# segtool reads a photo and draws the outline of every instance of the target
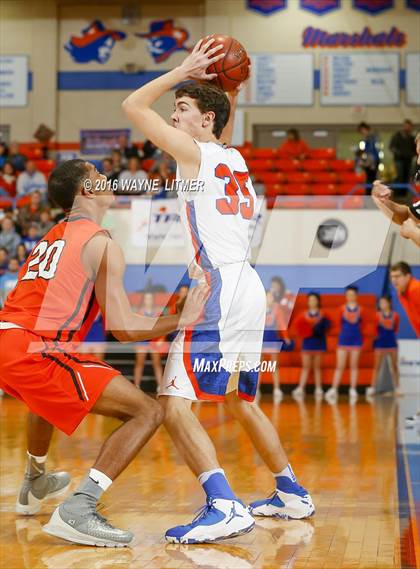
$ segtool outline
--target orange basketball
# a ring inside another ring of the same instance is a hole
[[[217,77],[210,82],[214,84],[226,92],[234,90],[239,84],[247,79],[249,75],[249,68],[250,60],[244,47],[235,39],[229,36],[217,34],[214,34],[205,39],[215,38],[215,42],[211,45],[209,49],[216,47],[219,43],[223,45],[224,58],[210,65],[207,69],[207,73],[217,73]]]

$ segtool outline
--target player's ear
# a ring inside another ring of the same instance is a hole
[[[90,199],[94,197],[95,190],[94,188],[94,184],[90,178],[89,177],[84,179],[81,185],[79,195],[90,198]]]
[[[203,128],[208,127],[215,119],[215,113],[212,111],[208,111],[202,115],[202,124]]]

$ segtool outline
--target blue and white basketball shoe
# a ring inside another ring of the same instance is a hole
[[[218,540],[232,538],[250,531],[254,528],[255,522],[247,507],[237,500],[232,500],[208,497],[206,505],[201,509],[196,517],[191,524],[179,526],[169,529],[165,535],[166,540],[171,543],[179,543],[188,544],[212,542]]]
[[[303,519],[312,516],[315,512],[315,508],[311,498],[307,490],[287,477],[281,477],[280,488],[277,488],[267,499],[254,502],[250,504],[249,509],[253,516],[266,516],[287,519]]]

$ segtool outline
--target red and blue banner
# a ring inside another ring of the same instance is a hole
[[[71,36],[64,47],[76,63],[86,63],[94,61],[103,64],[107,62],[111,56],[112,49],[117,41],[123,41],[126,37],[126,33],[118,30],[113,30],[108,28],[99,20],[95,20],[88,26],[81,30],[81,36]]]
[[[406,4],[407,8],[414,9],[412,10],[420,11],[420,0],[406,0]]]
[[[366,12],[370,14],[377,14],[394,7],[394,0],[353,0],[353,8]]]
[[[161,63],[167,60],[171,55],[177,51],[190,51],[185,42],[189,39],[190,33],[184,28],[175,26],[173,18],[166,20],[159,20],[151,22],[149,32],[145,33],[135,33],[136,36],[147,40],[147,45],[149,53],[156,63]]]
[[[300,0],[300,6],[301,8],[312,12],[318,15],[322,15],[326,13],[339,8],[341,4],[341,0]]]
[[[256,11],[264,15],[270,15],[278,11],[285,9],[287,6],[287,0],[247,0],[246,4],[248,9]]]

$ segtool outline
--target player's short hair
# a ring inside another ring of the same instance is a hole
[[[218,140],[229,119],[230,113],[230,103],[228,98],[224,92],[216,86],[206,83],[189,83],[176,90],[175,95],[176,100],[184,96],[189,97],[197,101],[197,106],[201,113],[205,113],[211,111],[215,113],[215,118],[213,128],[213,133]]]
[[[409,264],[403,261],[401,261],[394,264],[390,267],[390,272],[399,271],[404,275],[410,274],[411,276],[412,272],[411,268]]]
[[[357,286],[353,285],[350,285],[346,287],[346,292],[349,291],[353,291],[357,294],[359,292],[359,288]]]
[[[62,163],[53,170],[48,181],[48,195],[50,200],[65,211],[71,210],[78,190],[84,181],[88,176],[88,171],[85,160],[79,159],[72,159]]]

